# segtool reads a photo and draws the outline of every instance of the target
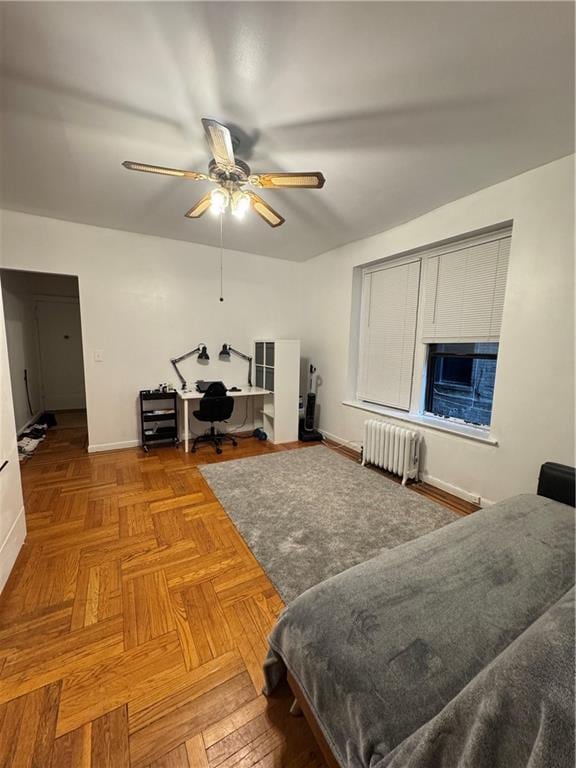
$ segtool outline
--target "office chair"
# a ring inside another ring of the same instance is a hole
[[[214,423],[226,420],[231,416],[234,406],[234,399],[226,394],[226,388],[222,382],[213,382],[208,388],[199,403],[199,409],[192,412],[194,416],[198,421],[211,422],[210,432],[195,438],[190,452],[195,453],[197,444],[207,442],[215,446],[217,455],[222,453],[221,443],[228,439],[236,448],[237,442],[231,435],[216,432]]]

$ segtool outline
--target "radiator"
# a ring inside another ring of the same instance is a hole
[[[419,460],[421,435],[417,432],[374,419],[365,421],[364,428],[364,437],[362,457],[362,465],[371,464],[398,475],[402,475],[402,483],[404,486],[408,478],[418,480]]]

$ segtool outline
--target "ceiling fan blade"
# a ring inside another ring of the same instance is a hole
[[[209,193],[203,197],[190,209],[184,215],[189,218],[198,218],[202,216],[211,205],[211,194]]]
[[[267,188],[314,188],[319,189],[323,187],[325,183],[325,178],[321,172],[303,172],[301,173],[272,173],[254,174],[249,177],[249,182],[256,187]]]
[[[207,174],[196,172],[158,166],[151,165],[130,161],[124,161],[122,164],[126,169],[151,173],[161,175],[186,178],[193,180],[206,180],[209,178]]]
[[[273,228],[282,225],[286,220],[279,214],[258,195],[255,192],[247,192],[250,198],[253,210]]]
[[[202,122],[210,150],[218,167],[223,170],[228,171],[233,171],[236,166],[231,135],[228,128],[214,120],[203,118]]]

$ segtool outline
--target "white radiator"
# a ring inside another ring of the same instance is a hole
[[[402,483],[404,486],[408,478],[418,480],[419,460],[421,435],[417,432],[374,419],[365,421],[362,460],[362,465],[371,464],[398,475],[402,475]]]

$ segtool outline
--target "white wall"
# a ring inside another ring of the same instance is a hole
[[[92,449],[130,446],[138,443],[137,391],[165,382],[178,383],[169,360],[195,347],[200,340],[207,343],[211,358],[209,366],[201,366],[194,357],[181,365],[189,380],[222,378],[228,385],[245,383],[248,365],[238,358],[227,364],[217,360],[218,351],[224,341],[248,353],[255,338],[295,337],[299,319],[296,309],[300,264],[232,251],[224,251],[225,302],[219,302],[219,250],[210,247],[67,222],[9,211],[1,211],[0,266],[78,276],[82,322],[89,439]],[[102,351],[103,362],[95,362],[95,352]],[[237,413],[241,422],[245,413]]]
[[[303,264],[303,354],[314,362],[323,381],[319,389],[320,428],[339,440],[359,446],[362,436],[362,424],[371,414],[342,404],[352,394],[348,371],[352,299],[353,267],[388,257],[513,219],[512,247],[501,336],[493,414],[492,432],[500,444],[496,447],[422,427],[425,438],[424,472],[430,481],[459,494],[477,496],[488,503],[513,494],[535,491],[539,467],[546,459],[574,465],[574,219],[573,156],[539,168],[449,204],[394,229],[324,254]]]
[[[28,272],[26,276],[30,292],[33,296],[52,297],[61,297],[78,298],[78,281],[74,276],[55,274]]]
[[[4,323],[0,321],[0,467],[6,462],[8,463],[0,471],[0,591],[3,589],[26,535],[26,530],[16,437],[5,330]],[[0,290],[0,319],[2,316],[2,294]]]
[[[43,410],[40,362],[36,319],[34,301],[30,289],[30,283],[25,274],[17,272],[4,271],[1,276],[1,280],[8,351],[10,366],[10,376],[16,427],[20,432],[28,422]],[[29,409],[24,378],[25,368],[28,374],[28,384],[32,414]]]

